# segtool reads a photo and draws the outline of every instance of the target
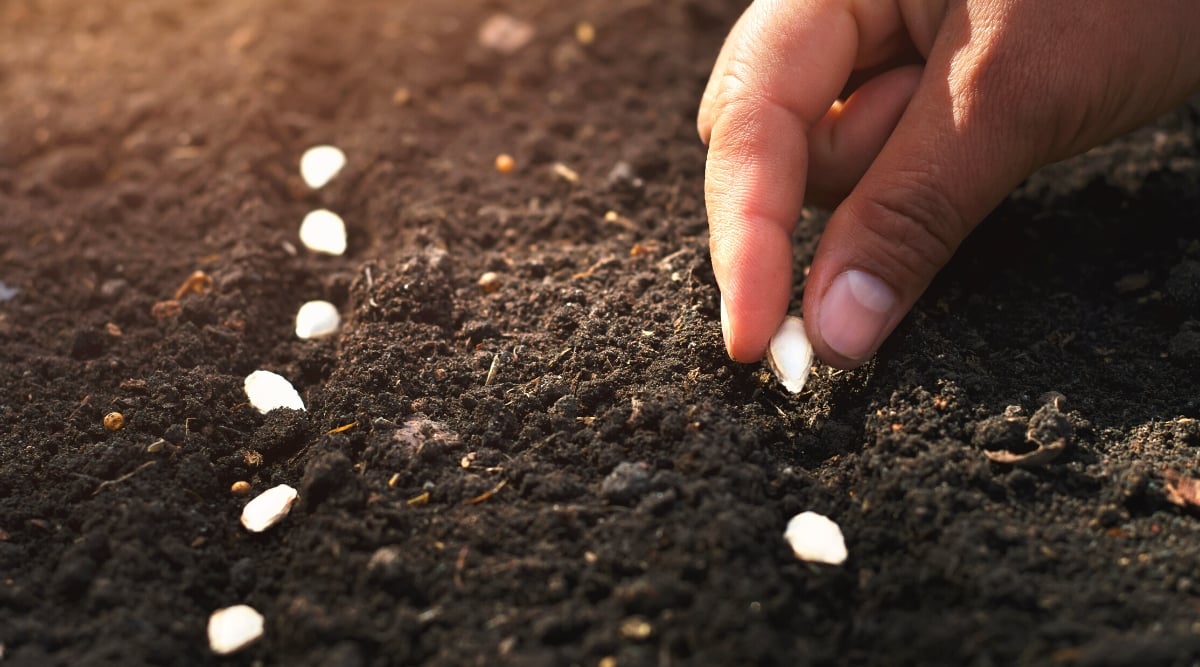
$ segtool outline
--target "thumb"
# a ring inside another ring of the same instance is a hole
[[[884,147],[853,190],[831,216],[819,244],[808,277],[803,301],[807,331],[818,357],[838,368],[853,368],[866,361],[887,338],[976,224],[1038,164],[1033,141],[1023,141],[1004,109],[1004,87],[956,89],[958,85],[980,84],[968,74],[951,76],[950,58],[931,57],[916,93]]]

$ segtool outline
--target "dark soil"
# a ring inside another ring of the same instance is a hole
[[[1116,143],[1041,173],[1005,202],[971,239],[871,365],[849,373],[819,367],[800,396],[787,395],[763,367],[730,363],[721,346],[702,195],[704,153],[692,120],[704,79],[739,3],[696,0],[483,1],[307,0],[7,0],[0,4],[0,660],[5,665],[263,664],[302,665],[1196,664],[1200,657],[1200,513],[1169,503],[1165,474],[1200,475],[1200,106],[1189,106]],[[798,562],[781,536],[789,517],[810,508],[834,518],[845,532],[851,558],[840,568]],[[241,529],[236,482],[296,485],[303,500],[281,524],[258,536]],[[211,611],[242,602],[266,615],[266,636],[230,659],[210,654],[204,630]],[[261,415],[247,405],[241,380],[259,367],[280,372],[297,386],[310,410]],[[350,230],[350,251],[338,258],[307,253],[295,234],[303,214],[319,205],[342,213]],[[501,9],[535,24],[534,41],[505,57],[477,44],[477,26]],[[343,147],[350,164],[330,186],[313,194],[297,178],[300,153],[319,142]],[[317,297],[336,302],[346,320],[337,338],[302,342],[292,332],[295,309]],[[1036,411],[1035,436],[1066,440],[1059,458],[1026,469],[990,461],[986,450],[1032,448],[1026,429]],[[796,233],[798,276],[809,260],[824,216],[809,215]],[[197,269],[213,277],[213,288],[158,307]],[[498,174],[492,159],[505,151],[517,159],[514,174]],[[488,294],[476,282],[486,270],[498,273],[501,288]],[[595,25],[595,43],[576,41],[577,22]],[[103,415],[123,412],[124,429],[105,431]],[[577,185],[554,174],[556,161],[579,172]]]

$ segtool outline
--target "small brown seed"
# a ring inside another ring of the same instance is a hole
[[[125,417],[119,412],[114,412],[109,413],[104,416],[102,422],[105,429],[109,431],[116,431],[121,429],[125,424]]]
[[[592,23],[584,21],[575,25],[575,37],[580,44],[589,45],[595,41],[596,35],[596,29]]]
[[[248,495],[251,490],[251,485],[247,482],[243,480],[235,481],[231,486],[231,493],[238,496]]]
[[[513,172],[515,168],[515,161],[513,157],[505,152],[496,156],[494,166],[497,171],[502,174],[508,174]]]

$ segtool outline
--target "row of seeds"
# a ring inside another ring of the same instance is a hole
[[[211,651],[221,655],[228,655],[247,647],[262,636],[264,628],[264,616],[249,605],[238,604],[217,610],[210,615],[207,630]],[[302,398],[287,379],[269,370],[256,370],[244,379],[244,388],[251,405],[263,414],[277,408],[306,410]],[[281,484],[263,492],[244,506],[240,521],[245,530],[256,533],[263,532],[284,518],[298,499],[298,491],[289,485]],[[346,227],[340,215],[326,209],[317,209],[306,215],[299,230],[300,240],[310,251],[339,256],[346,251]],[[335,146],[317,146],[306,151],[300,161],[301,178],[313,190],[326,186],[346,165],[346,155]],[[304,303],[296,315],[296,335],[304,340],[334,335],[340,326],[340,315],[336,306],[328,301],[316,300]]]

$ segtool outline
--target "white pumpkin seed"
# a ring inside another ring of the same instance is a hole
[[[207,632],[211,650],[220,655],[226,655],[234,653],[254,642],[263,634],[264,624],[264,617],[250,606],[242,604],[217,610],[211,614],[207,627]]]
[[[839,565],[845,562],[848,556],[843,534],[839,526],[827,517],[811,511],[807,511],[793,517],[788,523],[784,536],[792,548],[796,557],[802,561]]]
[[[313,251],[334,255],[343,255],[347,245],[347,236],[345,224],[342,218],[334,212],[324,209],[318,209],[307,214],[301,225],[299,234],[301,240],[307,248]]]
[[[286,408],[298,410],[305,410],[303,400],[288,380],[271,371],[257,370],[246,377],[244,383],[244,389],[250,402],[260,413],[265,414],[274,408]]]
[[[325,337],[334,334],[340,326],[340,315],[335,305],[327,301],[315,300],[303,304],[296,316],[296,335],[302,339],[312,339]]]
[[[802,319],[792,316],[787,316],[769,343],[767,361],[781,383],[792,393],[800,393],[811,371],[814,355],[812,346],[807,337]]]
[[[300,171],[302,178],[311,189],[318,189],[326,185],[340,172],[347,162],[344,152],[333,146],[323,145],[310,148],[302,156],[300,162]]]
[[[287,516],[298,497],[298,490],[286,484],[282,484],[265,491],[246,504],[241,515],[241,523],[248,531],[257,533],[263,532]]]

